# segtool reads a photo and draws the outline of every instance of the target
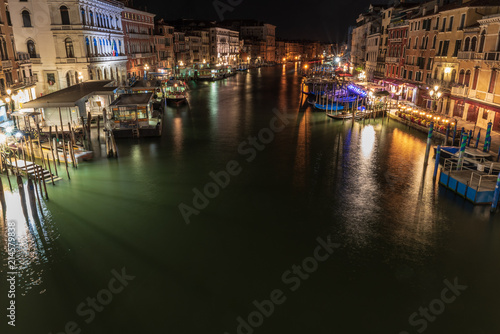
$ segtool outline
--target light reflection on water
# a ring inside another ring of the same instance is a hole
[[[120,159],[104,159],[82,164],[70,182],[64,181],[49,191],[53,194],[40,229],[30,220],[30,226],[19,224],[23,259],[23,288],[30,305],[23,311],[27,318],[40,314],[40,309],[49,306],[59,312],[43,317],[45,332],[55,331],[71,318],[60,316],[62,298],[72,307],[106,286],[110,269],[125,266],[138,278],[111,308],[85,331],[97,334],[110,332],[109,325],[128,327],[113,330],[121,333],[166,331],[220,333],[234,325],[234,318],[248,313],[249,302],[274,290],[283,270],[311,254],[315,237],[328,235],[343,246],[304,286],[301,294],[312,313],[320,314],[326,310],[339,315],[338,321],[344,333],[399,332],[402,328],[392,322],[397,318],[405,324],[408,315],[419,307],[429,285],[441,290],[442,278],[451,275],[474,279],[479,268],[496,278],[483,289],[493,291],[500,275],[494,264],[500,261],[495,253],[483,258],[484,247],[499,250],[497,224],[488,225],[490,215],[484,207],[471,208],[432,183],[432,158],[424,178],[423,156],[426,135],[416,133],[393,121],[376,120],[335,122],[305,106],[300,107],[300,78],[291,65],[288,72],[281,68],[261,69],[215,83],[200,83],[190,93],[190,106],[166,109],[163,138],[118,141]],[[222,170],[232,158],[242,162],[243,171],[186,226],[178,210],[179,202],[192,203],[194,188],[202,188],[210,179],[208,173]],[[238,144],[268,126],[276,106],[290,116],[290,124],[249,164],[238,153]],[[311,323],[307,317],[303,323],[269,323],[269,332],[307,332]],[[7,216],[24,222],[18,193],[6,194],[9,198]],[[301,306],[298,310],[282,309],[287,319],[298,319],[304,314]],[[332,323],[317,321],[318,332],[330,332]],[[360,325],[359,314],[371,314],[376,321]],[[158,321],[122,323],[124,319],[162,319]],[[192,321],[195,314],[204,314],[200,321]],[[364,331],[349,330],[354,326],[366,327]],[[42,301],[37,293],[43,290],[47,289]],[[23,332],[40,333],[37,322],[36,329]],[[60,286],[69,277],[72,284]],[[360,289],[370,294],[369,298],[359,293]]]
[[[2,211],[0,231],[2,235],[1,250],[6,256],[2,260],[2,272],[12,271],[7,266],[8,237],[7,232],[7,222],[13,222],[15,225],[15,260],[18,267],[14,271],[18,273],[17,286],[21,295],[26,295],[30,290],[35,289],[37,293],[43,293],[44,273],[44,266],[51,261],[52,245],[58,236],[53,228],[51,214],[46,205],[45,201],[41,199],[43,214],[38,205],[34,215],[29,203],[29,198],[27,190],[28,183],[24,182],[25,208],[22,204],[22,197],[16,183],[12,193],[6,183],[5,177],[2,177],[4,182],[5,205],[2,205]],[[11,175],[11,181],[14,187],[14,181]]]

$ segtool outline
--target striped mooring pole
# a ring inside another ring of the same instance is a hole
[[[454,146],[455,144],[456,135],[457,131],[457,123],[455,123],[454,128],[453,134],[452,145],[450,146]]]
[[[425,154],[424,167],[426,167],[428,163],[429,155],[432,141],[432,137],[434,128],[434,122],[431,122],[429,129],[427,143],[426,152]]]
[[[493,213],[496,211],[498,204],[500,196],[500,172],[497,178],[497,181],[494,193],[491,210],[491,213]]]
[[[448,123],[446,131],[445,142],[444,141],[444,146],[447,146],[449,136],[450,132],[450,127],[452,126]]]
[[[467,146],[470,147],[470,143],[473,135],[473,131],[471,129],[469,132],[468,142],[467,140]]]
[[[467,140],[467,133],[464,133],[462,137],[460,151],[459,157],[457,165],[457,170],[461,170],[463,165],[464,158]]]
[[[481,136],[481,129],[479,129],[478,135],[476,140],[475,147],[477,150]]]
[[[437,174],[439,166],[440,160],[441,149],[441,145],[438,145],[436,152],[435,162],[435,166],[434,171],[433,178],[436,179]]]
[[[485,152],[489,152],[491,144],[491,135],[492,123],[491,120],[488,124],[486,134],[485,142],[483,147],[483,151]]]

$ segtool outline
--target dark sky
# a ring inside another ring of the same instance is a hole
[[[358,14],[367,9],[371,0],[332,0],[328,1],[310,0],[242,0],[240,5],[234,7],[233,11],[224,13],[224,19],[242,19],[249,18],[262,20],[277,26],[277,36],[289,39],[302,39],[321,40],[327,42],[344,41],[347,33],[347,27],[354,24]],[[213,0],[135,0],[134,4],[141,7],[146,5],[148,10],[168,20],[184,18],[217,20],[218,16],[213,4]],[[218,0],[225,3],[229,0]],[[233,0],[233,4],[239,2],[237,0]],[[384,2],[380,0],[376,3]]]

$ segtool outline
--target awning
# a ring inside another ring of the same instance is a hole
[[[500,106],[496,105],[493,105],[482,102],[469,99],[466,99],[465,103],[467,103],[470,105],[476,106],[482,108],[492,111],[499,112],[500,114]]]

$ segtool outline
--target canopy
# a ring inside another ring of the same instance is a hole
[[[64,89],[48,94],[29,102],[23,104],[23,108],[47,108],[70,107],[75,107],[79,101],[93,95],[113,95],[117,88],[118,87],[109,85],[114,81],[108,80],[103,81],[89,81],[74,85]]]

